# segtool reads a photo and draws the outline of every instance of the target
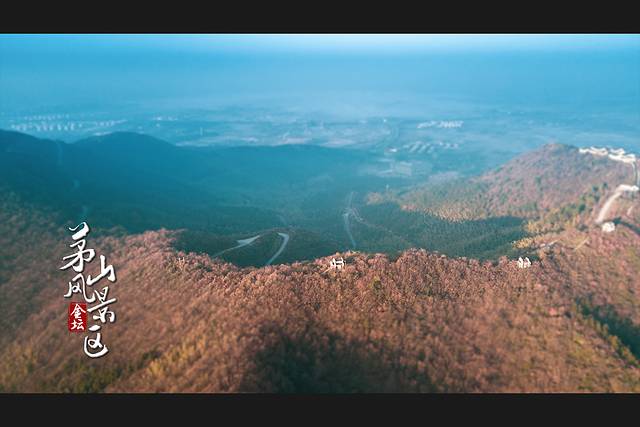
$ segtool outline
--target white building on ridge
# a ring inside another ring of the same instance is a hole
[[[525,257],[524,259],[521,257],[518,258],[517,264],[519,268],[527,268],[531,267],[531,262],[528,257]]]
[[[330,263],[330,269],[337,270],[342,270],[345,266],[345,262],[343,258],[341,257],[337,259],[333,257]]]
[[[606,233],[609,233],[615,231],[615,224],[612,222],[605,222],[602,226],[602,231]]]

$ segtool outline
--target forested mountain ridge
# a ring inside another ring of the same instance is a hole
[[[387,391],[640,391],[640,279],[640,208],[628,210],[614,233],[602,233],[599,228],[571,229],[535,237],[538,254],[530,269],[518,269],[513,259],[480,262],[474,259],[454,258],[422,250],[406,250],[394,257],[354,252],[340,253],[348,263],[345,271],[328,271],[329,258],[258,268],[241,268],[203,254],[181,252],[175,249],[176,232],[166,230],[96,236],[93,246],[117,267],[118,320],[103,337],[112,350],[108,356],[88,363],[82,352],[81,337],[66,332],[66,276],[56,269],[67,249],[65,230],[53,225],[47,213],[15,196],[3,197],[1,229],[2,251],[0,386],[1,391],[229,391],[320,392]]]
[[[607,201],[619,190],[620,185],[632,188],[635,178],[633,165],[612,160],[605,156],[594,156],[577,148],[559,144],[549,144],[538,150],[520,155],[498,168],[480,176],[427,184],[420,187],[406,190],[390,190],[380,193],[369,193],[360,209],[364,217],[411,241],[412,245],[441,251],[450,255],[494,259],[502,255],[515,256],[535,240],[548,234],[600,226],[596,219]],[[609,219],[617,221],[637,202],[637,193],[622,190],[622,197],[617,198],[606,213]],[[380,250],[385,246],[375,243],[376,250]]]
[[[207,254],[231,247],[242,234],[222,235],[187,227],[162,227],[137,233],[124,227],[98,227],[90,235],[91,245],[115,266],[119,278],[113,287],[118,318],[103,335],[110,352],[106,357],[88,362],[82,351],[82,337],[66,331],[68,275],[59,270],[62,257],[69,253],[67,227],[76,224],[66,209],[55,209],[55,195],[74,190],[73,177],[57,166],[55,141],[43,153],[36,139],[4,145],[5,179],[0,187],[0,392],[50,391],[150,391],[381,392],[640,391],[640,210],[637,193],[618,197],[610,214],[616,230],[605,234],[593,219],[616,184],[629,181],[630,167],[582,154],[570,147],[550,146],[509,163],[500,169],[471,180],[484,192],[452,200],[460,204],[486,199],[486,212],[494,216],[457,220],[401,208],[394,199],[368,204],[339,199],[348,209],[335,228],[349,227],[359,251],[338,250],[339,245],[303,245],[324,240],[308,231],[283,224],[264,226],[247,252],[264,261],[281,244],[277,232],[290,232],[291,246],[282,253],[281,264],[253,268],[233,250],[227,261]],[[545,198],[524,190],[535,183],[539,173],[541,184],[553,187]],[[397,248],[386,255],[370,249],[392,237]],[[44,199],[46,187],[38,188],[47,176],[61,189]],[[333,256],[344,257],[347,268],[338,272],[328,268]],[[517,256],[530,256],[531,268],[517,268]],[[34,161],[34,153],[42,153],[40,167],[20,168]],[[537,201],[536,210],[522,210],[532,200]],[[497,208],[503,189],[508,203]],[[296,261],[296,253],[307,251],[303,261]],[[421,241],[426,249],[409,248]]]
[[[395,198],[405,209],[425,211],[444,218],[453,220],[476,219],[498,216],[513,216],[527,218],[536,218],[577,200],[582,196],[590,192],[596,192],[601,195],[607,189],[615,188],[618,183],[633,182],[633,171],[631,166],[616,162],[604,157],[597,157],[581,153],[578,148],[560,144],[548,144],[540,149],[520,155],[498,168],[477,177],[432,185],[420,189],[409,191]]]

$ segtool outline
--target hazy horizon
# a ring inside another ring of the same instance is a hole
[[[70,141],[94,134],[122,130],[149,133],[179,144],[193,144],[191,133],[203,132],[224,122],[270,123],[276,115],[280,122],[326,121],[365,121],[383,117],[416,120],[458,120],[474,126],[467,139],[475,141],[509,139],[509,149],[519,152],[553,141],[577,145],[612,145],[640,152],[640,36],[636,35],[1,35],[0,42],[0,127]],[[159,116],[172,116],[184,129],[167,134],[152,120]],[[242,130],[235,140],[254,139],[259,143],[273,144],[273,138]],[[92,132],[65,132],[72,124],[88,120],[108,126],[84,126]],[[63,116],[67,122],[49,121],[36,128],[34,122],[41,115]],[[289,129],[283,125],[279,135],[289,134]]]
[[[117,104],[198,100],[201,105],[226,103],[231,104],[263,99],[294,105],[289,99],[312,98],[321,94],[338,92],[333,101],[358,104],[376,98],[402,99],[412,95],[417,106],[423,98],[444,96],[486,103],[568,105],[598,108],[598,102],[606,102],[615,106],[640,105],[640,36],[608,35],[447,35],[409,36],[233,35],[1,35],[0,40],[0,90],[3,94],[1,108],[4,113],[35,104],[42,107],[81,104],[112,105]],[[306,107],[313,108],[313,99],[306,99]]]

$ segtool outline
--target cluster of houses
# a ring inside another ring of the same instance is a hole
[[[580,148],[579,151],[580,153],[589,154],[602,157],[607,157],[612,160],[632,164],[636,163],[636,158],[635,154],[627,154],[624,149],[612,149],[602,148],[591,147],[587,148]]]
[[[424,122],[417,124],[417,129],[430,128],[434,127],[439,128],[459,128],[463,126],[464,122],[460,120],[440,121],[436,121],[432,120],[430,121]]]

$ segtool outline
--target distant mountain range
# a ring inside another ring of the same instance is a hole
[[[335,198],[342,204],[342,187],[366,188],[380,182],[378,178],[359,176],[359,167],[370,159],[363,152],[310,146],[244,147],[212,149],[179,147],[148,136],[131,133],[118,133],[85,139],[72,144],[34,138],[20,133],[0,131],[0,176],[5,190],[14,192],[26,200],[52,212],[59,223],[74,223],[84,216],[98,229],[117,227],[133,232],[162,228],[182,228],[223,235],[245,235],[279,227],[294,221],[297,216],[303,216],[305,224],[312,222],[314,216],[301,214],[300,210],[313,203],[312,197]],[[329,242],[338,248],[339,243]]]

